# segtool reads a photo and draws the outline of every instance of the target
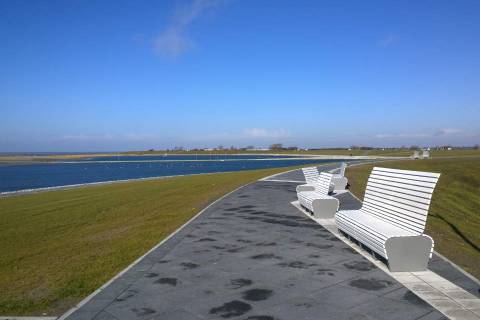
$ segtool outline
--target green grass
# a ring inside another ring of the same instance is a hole
[[[96,289],[183,224],[208,204],[237,187],[265,176],[287,170],[287,168],[270,169],[218,174],[211,174],[94,186],[0,198],[0,315],[40,315],[44,313],[59,315]]]
[[[435,244],[435,249],[476,277],[480,279],[480,158],[453,158],[407,161],[398,161],[379,164],[375,166],[412,170],[435,172],[442,173],[434,193],[427,221],[426,233],[433,237]],[[374,165],[362,165],[347,168],[346,174],[351,185],[351,191],[361,199],[363,199],[366,183],[371,170]]]

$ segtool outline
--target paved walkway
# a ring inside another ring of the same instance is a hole
[[[259,181],[244,187],[212,205],[193,221],[162,245],[151,252],[138,263],[103,289],[91,299],[70,315],[67,319],[224,319],[228,318],[260,320],[281,319],[446,319],[443,315],[387,274],[321,226],[302,214],[289,203],[296,199],[295,190],[296,183],[278,181],[303,179],[297,171],[281,176],[273,177],[274,181]],[[436,257],[432,264],[461,281],[474,292],[479,288],[464,279],[462,274]],[[342,208],[359,206],[358,202],[348,194],[341,195]]]

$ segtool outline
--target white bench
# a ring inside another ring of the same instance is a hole
[[[329,173],[322,172],[319,176],[314,186],[314,191],[303,191],[297,192],[298,200],[301,206],[305,208],[309,211],[313,213],[315,218],[324,219],[329,219],[334,218],[335,213],[338,209],[339,205],[339,200],[333,197],[328,195],[331,182],[333,175]]]
[[[317,167],[309,167],[305,168],[301,168],[303,173],[305,178],[306,184],[296,186],[296,191],[297,193],[303,191],[314,191],[315,189],[315,184],[318,180],[319,174]]]
[[[334,190],[345,190],[348,182],[348,179],[344,176],[346,167],[347,166],[345,162],[343,162],[340,167],[340,171],[338,174],[334,174],[332,180],[332,182],[334,186]]]
[[[374,167],[368,180],[363,204],[360,210],[342,210],[336,213],[335,218],[338,229],[365,245],[388,261],[390,271],[419,271],[426,270],[429,259],[433,250],[433,240],[430,236],[423,234],[425,227],[432,195],[440,174],[414,171]]]

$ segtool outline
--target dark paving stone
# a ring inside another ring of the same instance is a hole
[[[320,314],[323,319],[443,319],[438,312],[323,228],[305,216],[289,203],[296,199],[295,183],[259,181],[244,187],[209,208],[200,216],[126,272],[70,316],[67,319],[222,319],[318,319]],[[462,274],[435,258],[430,262],[434,268],[454,279],[468,283]],[[358,207],[359,203],[350,193],[338,195],[343,209]],[[283,176],[287,180],[298,180],[299,170]]]

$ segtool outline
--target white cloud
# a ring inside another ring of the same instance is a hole
[[[290,137],[290,135],[286,130],[282,129],[270,129],[272,130],[261,128],[248,128],[244,130],[244,135],[249,138],[283,138]]]
[[[392,45],[397,41],[397,37],[395,35],[389,34],[391,35],[388,35],[384,38],[379,41],[378,41],[377,45],[381,47],[387,47]]]
[[[190,49],[194,47],[194,42],[188,37],[187,32],[188,27],[197,19],[201,17],[206,12],[224,2],[224,0],[194,0],[187,5],[178,9],[172,20],[171,24],[153,40],[154,51],[158,54],[166,56],[171,58],[175,58]]]

